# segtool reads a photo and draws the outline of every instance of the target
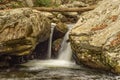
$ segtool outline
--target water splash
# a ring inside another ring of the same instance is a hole
[[[57,24],[51,23],[51,32],[49,40],[48,51],[48,56],[47,56],[49,60],[51,57],[51,53],[52,45],[52,41],[54,29],[56,25]]]
[[[69,32],[67,32],[63,40],[60,51],[59,52],[60,55],[59,55],[58,59],[61,60],[70,61],[72,56],[72,52],[71,47],[69,42],[67,42],[68,38],[68,36]]]
[[[34,70],[32,71],[36,70],[35,71],[40,69],[53,68],[67,68],[76,69],[80,69],[80,66],[75,64],[75,63],[63,60],[57,60],[51,59],[49,60],[32,60],[27,63],[21,65],[28,67],[27,68],[27,70]],[[25,67],[25,69],[26,69],[26,68]]]

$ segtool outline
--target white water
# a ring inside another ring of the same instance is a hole
[[[64,37],[61,47],[60,51],[59,52],[60,55],[59,55],[58,59],[61,60],[70,61],[72,56],[72,52],[71,47],[69,42],[66,41],[69,39],[69,30]]]
[[[52,41],[54,29],[56,25],[57,24],[51,23],[51,32],[49,40],[48,49],[48,56],[47,56],[49,60],[51,57],[51,53],[52,45]]]
[[[32,70],[36,70],[47,67],[58,67],[73,68],[80,68],[80,66],[78,66],[73,62],[71,61],[72,53],[71,47],[69,42],[66,42],[67,38],[68,40],[69,31],[67,32],[64,38],[61,46],[62,46],[59,52],[60,55],[59,55],[58,59],[50,59],[51,57],[51,50],[52,38],[53,32],[55,25],[52,25],[51,32],[52,30],[50,39],[49,43],[50,41],[49,46],[49,53],[48,54],[49,60],[35,60],[29,61],[29,62],[22,65],[29,67],[30,71],[32,68]],[[73,25],[68,25],[70,31],[70,29],[71,29]]]

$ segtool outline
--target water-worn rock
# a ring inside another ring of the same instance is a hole
[[[66,33],[68,30],[68,28],[66,24],[61,22],[58,22],[54,30],[53,36],[53,40],[55,40],[59,38],[63,38]]]
[[[0,11],[0,54],[15,55],[26,55],[30,53],[35,47],[39,42],[42,42],[48,39],[50,34],[50,24],[49,19],[48,19],[43,15],[39,11],[30,9],[28,8],[21,8],[17,9],[14,9],[2,11]]]
[[[59,54],[58,53],[61,47],[61,44],[63,39],[62,38],[58,38],[60,39],[57,39],[53,42],[52,47],[52,52],[53,58],[58,58]]]
[[[70,40],[73,52],[76,57],[77,62],[80,62],[91,67],[96,68],[104,69],[114,71],[112,72],[120,73],[120,25],[120,5],[120,0],[103,0],[95,10],[91,11],[83,16],[81,16],[81,18],[76,25],[76,27],[74,27],[70,33]]]

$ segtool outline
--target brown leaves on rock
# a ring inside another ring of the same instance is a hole
[[[101,30],[107,27],[108,25],[104,23],[103,23],[99,25],[97,25],[97,26],[92,28],[91,31],[96,31]]]
[[[108,19],[112,20],[114,22],[117,20],[118,16],[119,15],[113,15],[108,18]]]
[[[120,34],[118,34],[116,38],[117,39],[112,40],[110,46],[118,46],[116,45],[120,44]]]
[[[96,26],[91,29],[91,31],[96,31],[101,30],[107,27],[108,25],[106,23],[102,23],[102,24]],[[115,22],[117,20],[118,16],[119,15],[113,15],[107,18],[110,20],[112,20],[112,22]]]

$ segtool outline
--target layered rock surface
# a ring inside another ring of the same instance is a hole
[[[71,31],[70,36],[70,40],[72,48],[73,51],[76,59],[78,63],[82,63],[91,67],[96,68],[104,69],[114,71],[112,72],[120,73],[120,4],[120,0],[105,0],[101,2],[97,8],[92,11],[89,12],[84,14],[80,19],[73,29]]]
[[[30,53],[35,47],[39,42],[42,42],[48,39],[50,34],[50,25],[51,27],[49,20],[40,12],[36,10],[28,9],[30,8],[21,8],[17,9],[14,9],[2,11],[0,11],[0,54],[15,55],[26,55]]]

